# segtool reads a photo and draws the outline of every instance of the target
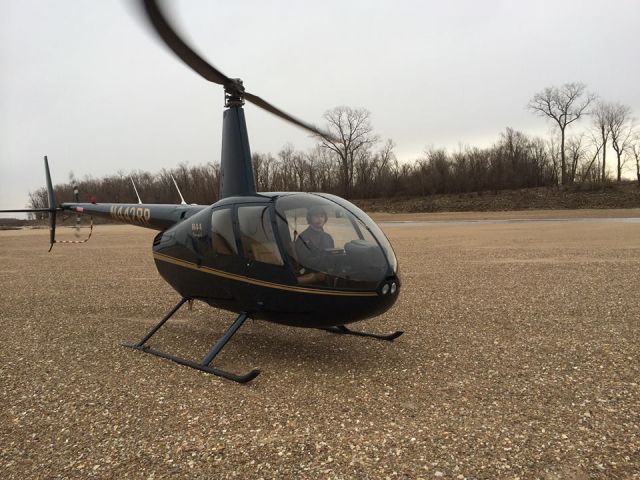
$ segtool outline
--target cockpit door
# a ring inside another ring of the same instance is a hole
[[[233,206],[224,206],[213,209],[211,216],[211,228],[210,235],[211,247],[207,262],[208,266],[227,272],[235,274],[242,274],[244,261],[240,254],[238,245],[236,220]]]
[[[274,210],[271,204],[240,204],[236,206],[238,238],[241,254],[245,260],[245,274],[249,277],[280,283],[290,283],[292,278],[285,264],[285,258],[282,254],[280,243],[275,231],[275,224],[273,214]]]

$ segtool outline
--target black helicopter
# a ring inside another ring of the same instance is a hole
[[[44,160],[49,208],[11,211],[48,212],[50,219],[50,249],[55,242],[56,214],[63,211],[107,218],[160,231],[153,240],[153,256],[159,273],[181,296],[180,301],[139,342],[125,346],[172,360],[178,363],[242,383],[252,380],[260,373],[257,368],[241,376],[209,365],[245,321],[250,318],[299,327],[324,329],[336,333],[371,337],[392,341],[404,332],[398,331],[384,336],[351,330],[344,325],[376,316],[388,310],[397,300],[400,289],[397,261],[390,243],[377,225],[362,210],[340,197],[322,193],[256,192],[243,107],[244,101],[248,101],[319,136],[330,138],[328,134],[283,112],[257,96],[245,91],[241,80],[229,78],[207,62],[182,40],[168,22],[155,0],[143,0],[144,10],[155,30],[170,49],[183,61],[205,79],[224,86],[226,110],[223,115],[220,200],[209,206],[183,204],[178,205],[103,203],[80,203],[76,191],[76,202],[56,204],[47,158]],[[200,300],[212,306],[238,313],[238,317],[200,363],[150,348],[146,343],[187,301]]]

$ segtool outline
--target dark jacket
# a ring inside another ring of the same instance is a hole
[[[334,240],[330,235],[322,230],[317,230],[309,227],[299,235],[295,242],[295,248],[298,260],[302,267],[316,269],[317,271],[318,261],[325,253],[325,250],[334,248]]]

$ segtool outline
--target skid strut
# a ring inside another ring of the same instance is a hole
[[[261,371],[257,369],[252,370],[246,374],[240,375],[210,366],[210,364],[217,355],[231,338],[247,319],[248,315],[244,312],[240,314],[234,322],[217,342],[213,346],[201,362],[197,362],[176,356],[154,349],[144,344],[180,309],[182,305],[192,299],[182,298],[159,323],[154,326],[137,344],[122,344],[122,346],[135,349],[140,351],[171,360],[179,364],[205,372],[229,379],[239,383],[245,383],[250,381],[256,377]]]
[[[368,337],[379,339],[381,340],[392,341],[400,336],[405,332],[401,331],[396,331],[392,333],[385,335],[376,334],[365,332],[355,331],[350,329],[342,325],[322,328],[321,329],[332,333],[350,335]]]

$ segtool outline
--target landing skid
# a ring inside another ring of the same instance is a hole
[[[405,332],[401,331],[396,331],[392,333],[385,335],[376,334],[365,332],[355,331],[348,328],[346,326],[340,325],[341,326],[336,326],[321,328],[321,330],[330,331],[328,332],[339,334],[369,337],[387,341],[392,341],[400,336]]]
[[[243,375],[230,372],[209,366],[210,364],[217,355],[231,338],[247,319],[248,315],[244,312],[239,315],[235,321],[212,347],[203,360],[199,363],[191,360],[179,357],[157,350],[153,349],[145,344],[163,325],[167,321],[178,311],[183,304],[191,300],[183,297],[162,320],[157,324],[136,344],[120,344],[123,346],[171,360],[179,364],[228,379],[240,383],[245,383],[250,381],[256,377],[261,370],[255,369]]]

